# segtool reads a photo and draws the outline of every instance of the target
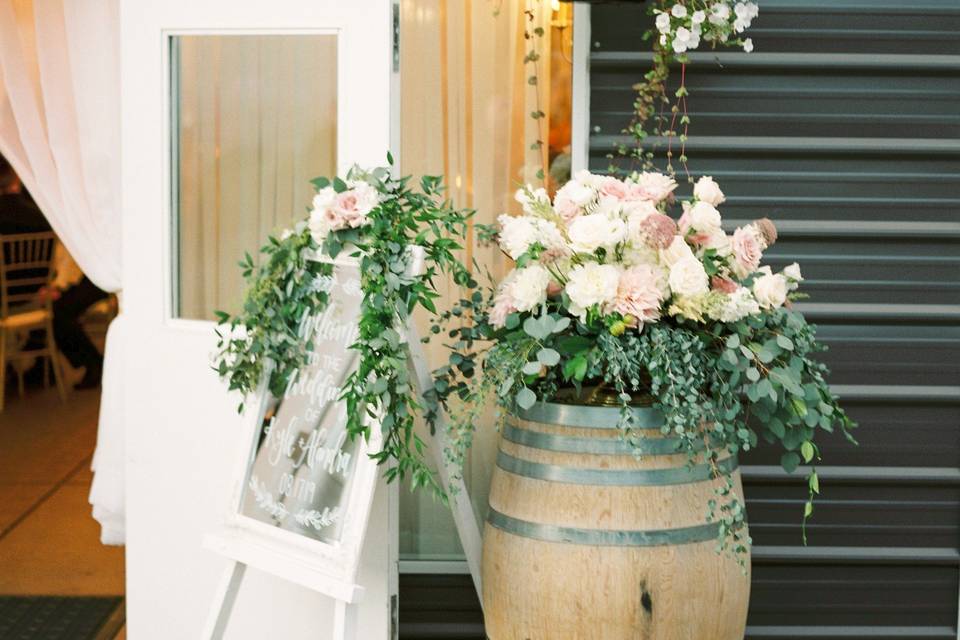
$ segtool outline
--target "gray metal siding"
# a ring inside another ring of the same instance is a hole
[[[813,297],[802,306],[830,350],[822,356],[833,371],[831,382],[860,426],[858,449],[837,438],[824,441],[823,493],[808,529],[810,546],[802,547],[799,523],[805,493],[803,484],[778,468],[779,452],[767,446],[745,457],[744,477],[756,550],[748,638],[957,638],[960,555],[960,113],[960,0],[765,0],[751,34],[757,46],[754,54],[698,52],[687,72],[692,122],[689,149],[692,176],[713,175],[729,196],[722,213],[734,224],[766,215],[777,222],[782,237],[768,257],[775,268],[799,260],[807,280],[803,289]],[[648,44],[639,39],[649,21],[643,8],[602,3],[592,8],[591,95],[591,169],[602,171],[629,115],[633,84],[648,67]]]

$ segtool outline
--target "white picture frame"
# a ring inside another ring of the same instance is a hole
[[[233,560],[265,571],[347,603],[359,602],[364,590],[356,579],[376,488],[382,471],[370,455],[378,452],[382,445],[382,436],[378,418],[364,417],[370,433],[368,440],[358,439],[353,477],[344,512],[344,522],[339,541],[328,543],[258,521],[241,512],[247,484],[266,410],[272,397],[267,387],[271,369],[269,365],[265,368],[259,388],[245,399],[243,418],[243,440],[238,452],[233,474],[233,487],[220,531],[205,538],[206,547]],[[358,266],[358,260],[343,254],[333,260],[316,256],[312,258],[338,266]],[[418,269],[422,268],[422,251],[413,261]]]

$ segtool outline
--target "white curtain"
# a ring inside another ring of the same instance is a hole
[[[538,139],[547,140],[551,111],[545,88],[537,101],[537,87],[529,84],[530,67],[523,60],[532,44],[523,37],[525,29],[550,28],[550,4],[536,0],[410,0],[401,3],[401,170],[404,175],[444,174],[450,197],[457,206],[476,209],[475,223],[493,223],[501,213],[520,212],[512,196],[520,183],[540,184],[535,174],[546,162],[546,146],[539,150],[531,144]],[[422,491],[401,493],[401,555],[407,558],[442,560],[460,557],[461,550],[449,509]],[[490,478],[495,460],[497,432],[490,428],[491,416],[477,432],[464,475],[477,518],[481,521],[486,511]],[[497,248],[479,245],[471,231],[462,259],[476,261],[498,279],[511,266]],[[427,348],[433,366],[440,366],[449,353],[435,340]],[[539,68],[539,86],[549,88],[549,65],[544,63]],[[550,60],[550,38],[537,42],[542,60]],[[448,303],[460,293],[451,283],[444,293]],[[538,107],[547,114],[538,123],[529,116]],[[524,12],[531,11],[533,22]]]
[[[119,9],[117,0],[0,0],[0,152],[9,160],[66,247],[90,279],[105,291],[118,291],[121,285],[121,254],[119,82]],[[123,429],[119,421],[122,376],[119,371],[124,321],[121,314],[108,331],[97,450],[93,459],[96,473],[90,496],[95,516],[103,526],[102,539],[105,544],[123,543]]]

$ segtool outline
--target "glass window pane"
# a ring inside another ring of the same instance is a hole
[[[333,34],[309,35],[214,35],[174,37],[171,43],[174,147],[173,162],[173,317],[213,320],[215,310],[234,312],[240,308],[244,285],[237,263],[247,250],[254,256],[269,234],[278,232],[303,216],[313,194],[310,178],[336,173],[337,121],[337,37]]]

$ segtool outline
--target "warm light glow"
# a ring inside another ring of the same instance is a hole
[[[560,10],[560,0],[551,0],[551,7],[552,11],[557,12],[561,11]]]
[[[457,189],[461,188],[462,182],[461,177],[462,176],[458,175],[455,178],[455,186]]]

